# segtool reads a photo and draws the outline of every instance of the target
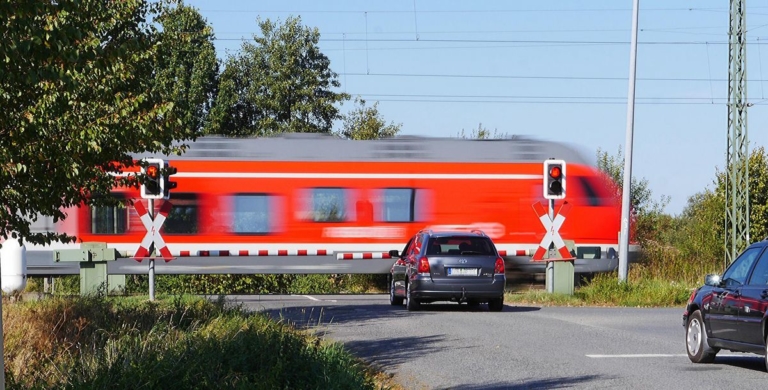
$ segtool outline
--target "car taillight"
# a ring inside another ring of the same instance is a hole
[[[500,257],[496,259],[494,273],[497,274],[503,274],[505,273],[505,269],[504,260]]]
[[[430,273],[430,266],[427,257],[423,257],[419,260],[418,269],[418,273]]]

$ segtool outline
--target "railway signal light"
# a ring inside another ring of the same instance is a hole
[[[544,171],[543,194],[545,199],[561,199],[565,198],[566,190],[566,163],[562,160],[544,160]]]
[[[143,159],[147,166],[142,166],[142,174],[146,175],[141,187],[141,197],[145,199],[159,199],[163,198],[163,179],[162,170],[164,167],[164,162],[162,159],[152,158]]]

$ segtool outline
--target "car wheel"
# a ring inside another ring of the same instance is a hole
[[[696,310],[689,318],[687,327],[686,328],[686,339],[687,353],[690,360],[695,363],[711,363],[714,359],[718,351],[718,349],[711,348],[708,343],[704,322],[700,311]]]
[[[768,336],[766,336],[766,343],[765,350],[766,354],[764,357],[764,359],[767,372],[768,370]]]
[[[495,299],[490,299],[488,302],[488,307],[490,311],[494,312],[498,312],[502,311],[504,305],[504,301],[503,296],[502,297]]]
[[[420,304],[417,300],[412,298],[411,295],[411,284],[409,281],[406,286],[406,307],[408,311],[418,311],[420,308]]]
[[[390,284],[390,304],[393,306],[402,306],[404,298],[400,297],[397,297],[395,291],[395,284],[394,279],[393,279]]]

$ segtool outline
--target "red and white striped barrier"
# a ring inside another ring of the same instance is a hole
[[[393,257],[389,253],[375,252],[365,252],[361,253],[337,253],[337,260],[347,260],[368,259],[390,259]]]
[[[553,243],[563,259],[573,258],[559,233],[559,229],[562,225],[571,206],[568,202],[564,202],[558,211],[554,214],[554,220],[550,219],[547,208],[537,201],[533,207],[546,231],[546,233],[533,256],[533,260],[543,260],[551,243]]]
[[[325,249],[258,249],[236,250],[220,250],[213,249],[209,250],[180,250],[168,251],[170,258],[183,257],[239,257],[260,256],[264,257],[271,256],[325,256],[334,255],[333,251]],[[381,259],[390,259],[393,257],[386,252],[342,252],[334,254],[338,260]],[[535,249],[517,249],[515,250],[498,250],[499,256],[533,256]],[[139,258],[142,254],[145,259],[148,253],[148,249],[141,250],[147,247],[142,247],[136,254],[135,258]]]
[[[134,202],[134,207],[138,214],[142,223],[147,230],[147,232],[141,242],[139,247],[134,256],[134,259],[140,262],[145,258],[149,258],[151,254],[149,251],[150,246],[154,243],[155,247],[166,262],[171,261],[173,257],[164,240],[160,233],[160,229],[167,217],[172,207],[171,202],[164,202],[154,219],[150,216],[145,206],[141,201]]]
[[[534,254],[535,250],[529,249],[519,249],[517,250],[509,250],[511,251],[503,250],[499,250],[498,252],[500,256],[531,256]]]
[[[320,249],[318,250],[312,250],[294,249],[290,250],[274,249],[269,250],[241,250],[237,251],[223,250],[208,250],[188,251],[184,250],[179,252],[179,257],[202,256],[200,257],[217,256],[324,256],[330,254],[329,251]]]

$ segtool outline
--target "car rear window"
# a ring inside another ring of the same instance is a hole
[[[434,237],[430,239],[428,246],[427,255],[476,255],[491,256],[495,255],[495,249],[490,239],[486,237],[472,236],[449,236],[445,237]]]

